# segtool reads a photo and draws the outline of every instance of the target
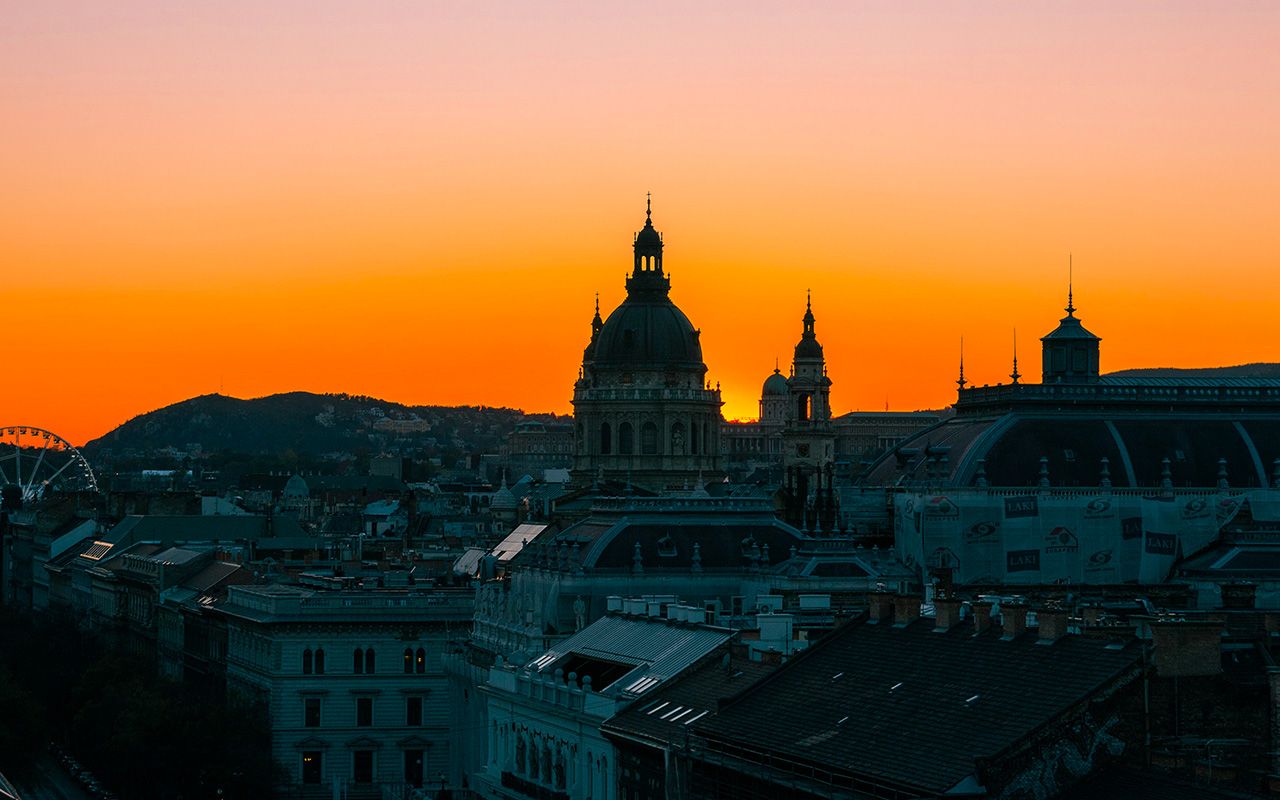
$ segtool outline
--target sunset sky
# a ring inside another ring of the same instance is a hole
[[[775,358],[789,362],[809,288],[832,379],[834,411],[939,408],[953,401],[961,336],[968,379],[979,384],[1007,380],[1015,326],[1023,374],[1039,378],[1039,340],[1064,314],[1068,256],[1074,254],[1075,300],[1086,326],[1102,338],[1103,371],[1142,366],[1212,366],[1280,359],[1280,3],[1215,2],[562,2],[47,2],[0,5],[0,319],[7,345],[0,394],[0,425],[38,425],[80,444],[141,413],[212,391],[244,398],[295,390],[366,394],[404,403],[501,405],[567,414],[597,291],[605,314],[623,299],[633,233],[643,225],[645,191],[651,191],[674,300],[701,330],[710,379],[722,384],[727,418],[751,417]]]

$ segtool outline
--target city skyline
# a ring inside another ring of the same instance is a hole
[[[1102,4],[1049,4],[1030,9],[819,5],[784,12],[759,5],[689,9],[659,4],[624,11],[587,5],[398,6],[376,15],[337,3],[266,8],[235,4],[214,13],[141,2],[108,9],[77,3],[5,9],[2,99],[15,116],[0,138],[0,224],[12,391],[0,403],[0,423],[39,425],[81,444],[138,415],[202,393],[252,397],[293,390],[362,394],[408,404],[485,404],[567,414],[598,291],[605,315],[623,299],[632,236],[643,224],[644,192],[654,192],[654,225],[664,233],[673,298],[701,331],[709,380],[722,386],[726,419],[755,416],[761,382],[795,345],[808,289],[831,373],[833,410],[939,408],[952,403],[961,336],[970,384],[1007,382],[1015,327],[1026,348],[1021,371],[1036,381],[1038,341],[1062,315],[1071,253],[1078,315],[1102,338],[1102,370],[1280,361],[1274,346],[1278,119],[1280,60],[1271,47],[1280,12],[1265,3],[1237,3],[1207,11],[1180,2],[1120,13]]]

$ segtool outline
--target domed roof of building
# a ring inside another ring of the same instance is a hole
[[[786,395],[788,390],[787,380],[781,373],[779,369],[775,368],[774,372],[765,380],[762,390],[762,396],[767,396]]]
[[[1069,300],[1066,308],[1067,316],[1061,319],[1058,327],[1042,338],[1042,341],[1062,339],[1079,339],[1101,341],[1099,337],[1085,329],[1079,319],[1074,316],[1075,308],[1073,304],[1072,292],[1069,291]]]
[[[489,506],[491,510],[508,511],[517,508],[518,503],[514,493],[508,488],[504,474],[499,490],[492,496]]]
[[[664,295],[659,297],[629,297],[608,316],[596,340],[593,362],[595,367],[664,369],[671,366],[704,369],[699,333],[682,311]]]

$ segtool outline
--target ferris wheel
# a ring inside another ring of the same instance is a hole
[[[27,426],[0,426],[0,485],[13,485],[20,488],[24,502],[40,499],[49,491],[98,491],[98,486],[90,465],[77,448],[59,436],[43,429]]]

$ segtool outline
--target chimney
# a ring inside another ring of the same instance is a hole
[[[1083,606],[1082,611],[1084,626],[1088,628],[1100,626],[1103,611],[1102,606],[1096,603],[1090,602]]]
[[[1037,610],[1038,631],[1039,637],[1038,644],[1051,644],[1067,634],[1068,622],[1068,611],[1055,604],[1051,606],[1047,605]]]
[[[1222,609],[1227,610],[1253,610],[1256,605],[1256,584],[1229,582],[1220,584]]]
[[[944,598],[936,597],[934,602],[935,608],[935,631],[944,632],[955,626],[960,621],[960,612],[962,603],[959,599],[951,597]]]
[[[921,601],[919,597],[911,594],[900,594],[893,597],[895,627],[905,627],[919,618]]]
[[[1009,642],[1024,633],[1027,627],[1026,623],[1029,607],[1025,602],[1009,602],[1001,604],[1001,611],[1003,634],[1002,639]]]
[[[974,621],[975,635],[983,632],[987,630],[992,626],[991,619],[991,613],[994,602],[987,600],[977,600],[970,603],[971,609],[973,613]]]
[[[894,614],[894,594],[883,591],[877,591],[868,595],[868,603],[871,623],[892,622]]]
[[[1152,623],[1153,663],[1158,673],[1165,677],[1211,676],[1221,673],[1221,638],[1224,625],[1220,622],[1205,620],[1157,620]]]

